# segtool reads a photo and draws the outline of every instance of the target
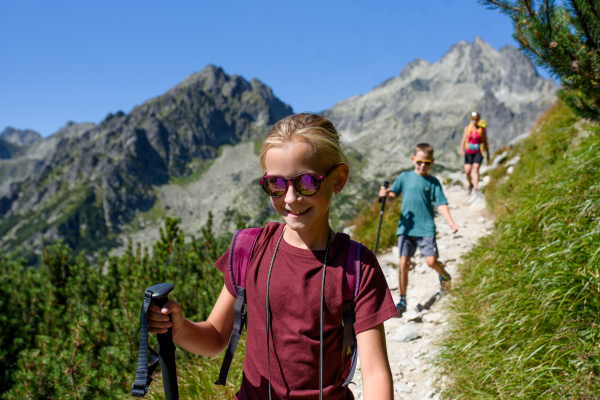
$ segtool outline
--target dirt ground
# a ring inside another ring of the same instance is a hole
[[[451,292],[442,296],[428,311],[416,312],[416,307],[419,303],[423,304],[440,289],[437,273],[427,265],[421,254],[417,250],[409,276],[409,282],[407,294],[407,311],[402,318],[394,318],[385,323],[386,336],[389,359],[394,381],[394,399],[439,399],[438,387],[443,386],[444,377],[437,375],[430,362],[436,354],[436,344],[448,324],[444,305],[452,301]],[[444,188],[452,217],[460,229],[454,234],[450,234],[450,229],[441,215],[435,217],[440,262],[446,263],[446,269],[455,281],[461,276],[457,267],[461,262],[461,257],[482,237],[492,232],[493,220],[485,207],[485,200],[482,195],[468,195],[461,186],[456,185]],[[399,300],[398,283],[398,250],[396,246],[391,252],[377,257],[385,274],[395,303]],[[363,399],[362,390],[362,382],[359,363],[354,380],[358,385],[350,385],[357,400]],[[410,341],[397,341],[403,336],[417,336]]]

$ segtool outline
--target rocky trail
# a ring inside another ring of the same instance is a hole
[[[423,304],[440,289],[437,273],[426,264],[418,250],[412,263],[407,294],[407,310],[402,317],[389,320],[385,324],[388,354],[394,382],[394,399],[439,399],[438,381],[443,386],[444,378],[436,375],[432,362],[437,352],[436,345],[448,324],[445,305],[452,300],[451,292],[444,295],[436,301],[430,309],[420,312],[415,311],[418,303]],[[450,176],[456,185],[444,188],[452,217],[460,228],[454,235],[441,215],[436,215],[435,221],[438,232],[437,237],[440,261],[446,264],[446,269],[451,275],[454,281],[461,276],[457,267],[461,262],[461,257],[476,243],[479,238],[490,233],[493,227],[493,220],[486,208],[485,201],[482,195],[467,195],[466,191],[458,184],[463,178],[462,174],[455,173]],[[377,258],[385,274],[395,303],[399,300],[398,283],[398,248],[394,247],[392,251]],[[362,392],[360,360],[354,380],[358,384],[351,389],[357,400],[363,399]]]

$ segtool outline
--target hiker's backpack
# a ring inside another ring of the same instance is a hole
[[[487,124],[484,120],[479,120],[477,124],[476,128],[480,137],[481,138],[483,130],[484,129],[486,128]],[[467,140],[465,144],[465,149],[469,149],[470,144],[468,142],[471,136],[471,129],[473,126],[473,122],[471,122],[468,127],[469,131],[469,135]],[[484,155],[485,145],[481,142],[479,146],[479,151],[480,151],[482,155]]]
[[[256,242],[263,228],[250,228],[237,231],[233,236],[229,252],[229,277],[236,296],[236,300],[234,308],[234,323],[233,328],[221,368],[219,378],[214,384],[225,386],[229,369],[246,320],[246,296],[245,285],[247,271]],[[343,287],[343,313],[342,322],[345,345],[351,350],[352,358],[349,374],[342,386],[347,386],[352,380],[355,371],[357,360],[357,343],[353,325],[354,321],[353,307],[360,285],[360,260],[361,244],[350,239],[346,260]]]

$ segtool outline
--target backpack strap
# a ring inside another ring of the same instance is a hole
[[[255,244],[263,228],[251,228],[239,230],[233,235],[229,253],[229,275],[234,292],[236,296],[236,301],[234,307],[234,322],[233,329],[231,334],[218,379],[215,383],[217,385],[225,386],[229,369],[240,338],[246,321],[246,299],[245,284],[247,271]]]
[[[345,279],[343,283],[343,315],[342,322],[345,345],[351,349],[352,359],[349,374],[342,386],[348,386],[352,381],[356,367],[358,354],[356,336],[353,325],[354,323],[354,301],[358,293],[360,285],[360,254],[362,245],[350,239],[346,260],[345,269]]]

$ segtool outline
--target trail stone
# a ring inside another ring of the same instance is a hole
[[[508,151],[505,151],[496,157],[492,163],[492,168],[496,168],[501,163],[506,160],[506,159],[508,155]]]
[[[469,209],[472,209],[480,211],[484,210],[487,206],[486,202],[484,198],[479,196],[476,196],[473,202],[469,205]]]
[[[423,321],[425,322],[437,324],[439,323],[442,317],[442,314],[437,312],[434,312],[426,314],[423,317]]]
[[[505,166],[512,166],[516,165],[519,161],[520,159],[520,155],[518,155],[514,157],[513,158],[506,162]]]
[[[411,393],[412,391],[412,389],[406,384],[402,382],[395,382],[394,385],[394,391],[400,393]]]
[[[396,332],[395,337],[394,339],[399,342],[407,342],[411,341],[415,339],[419,336],[419,333],[418,328],[409,325],[405,325],[400,327],[399,327]]]

